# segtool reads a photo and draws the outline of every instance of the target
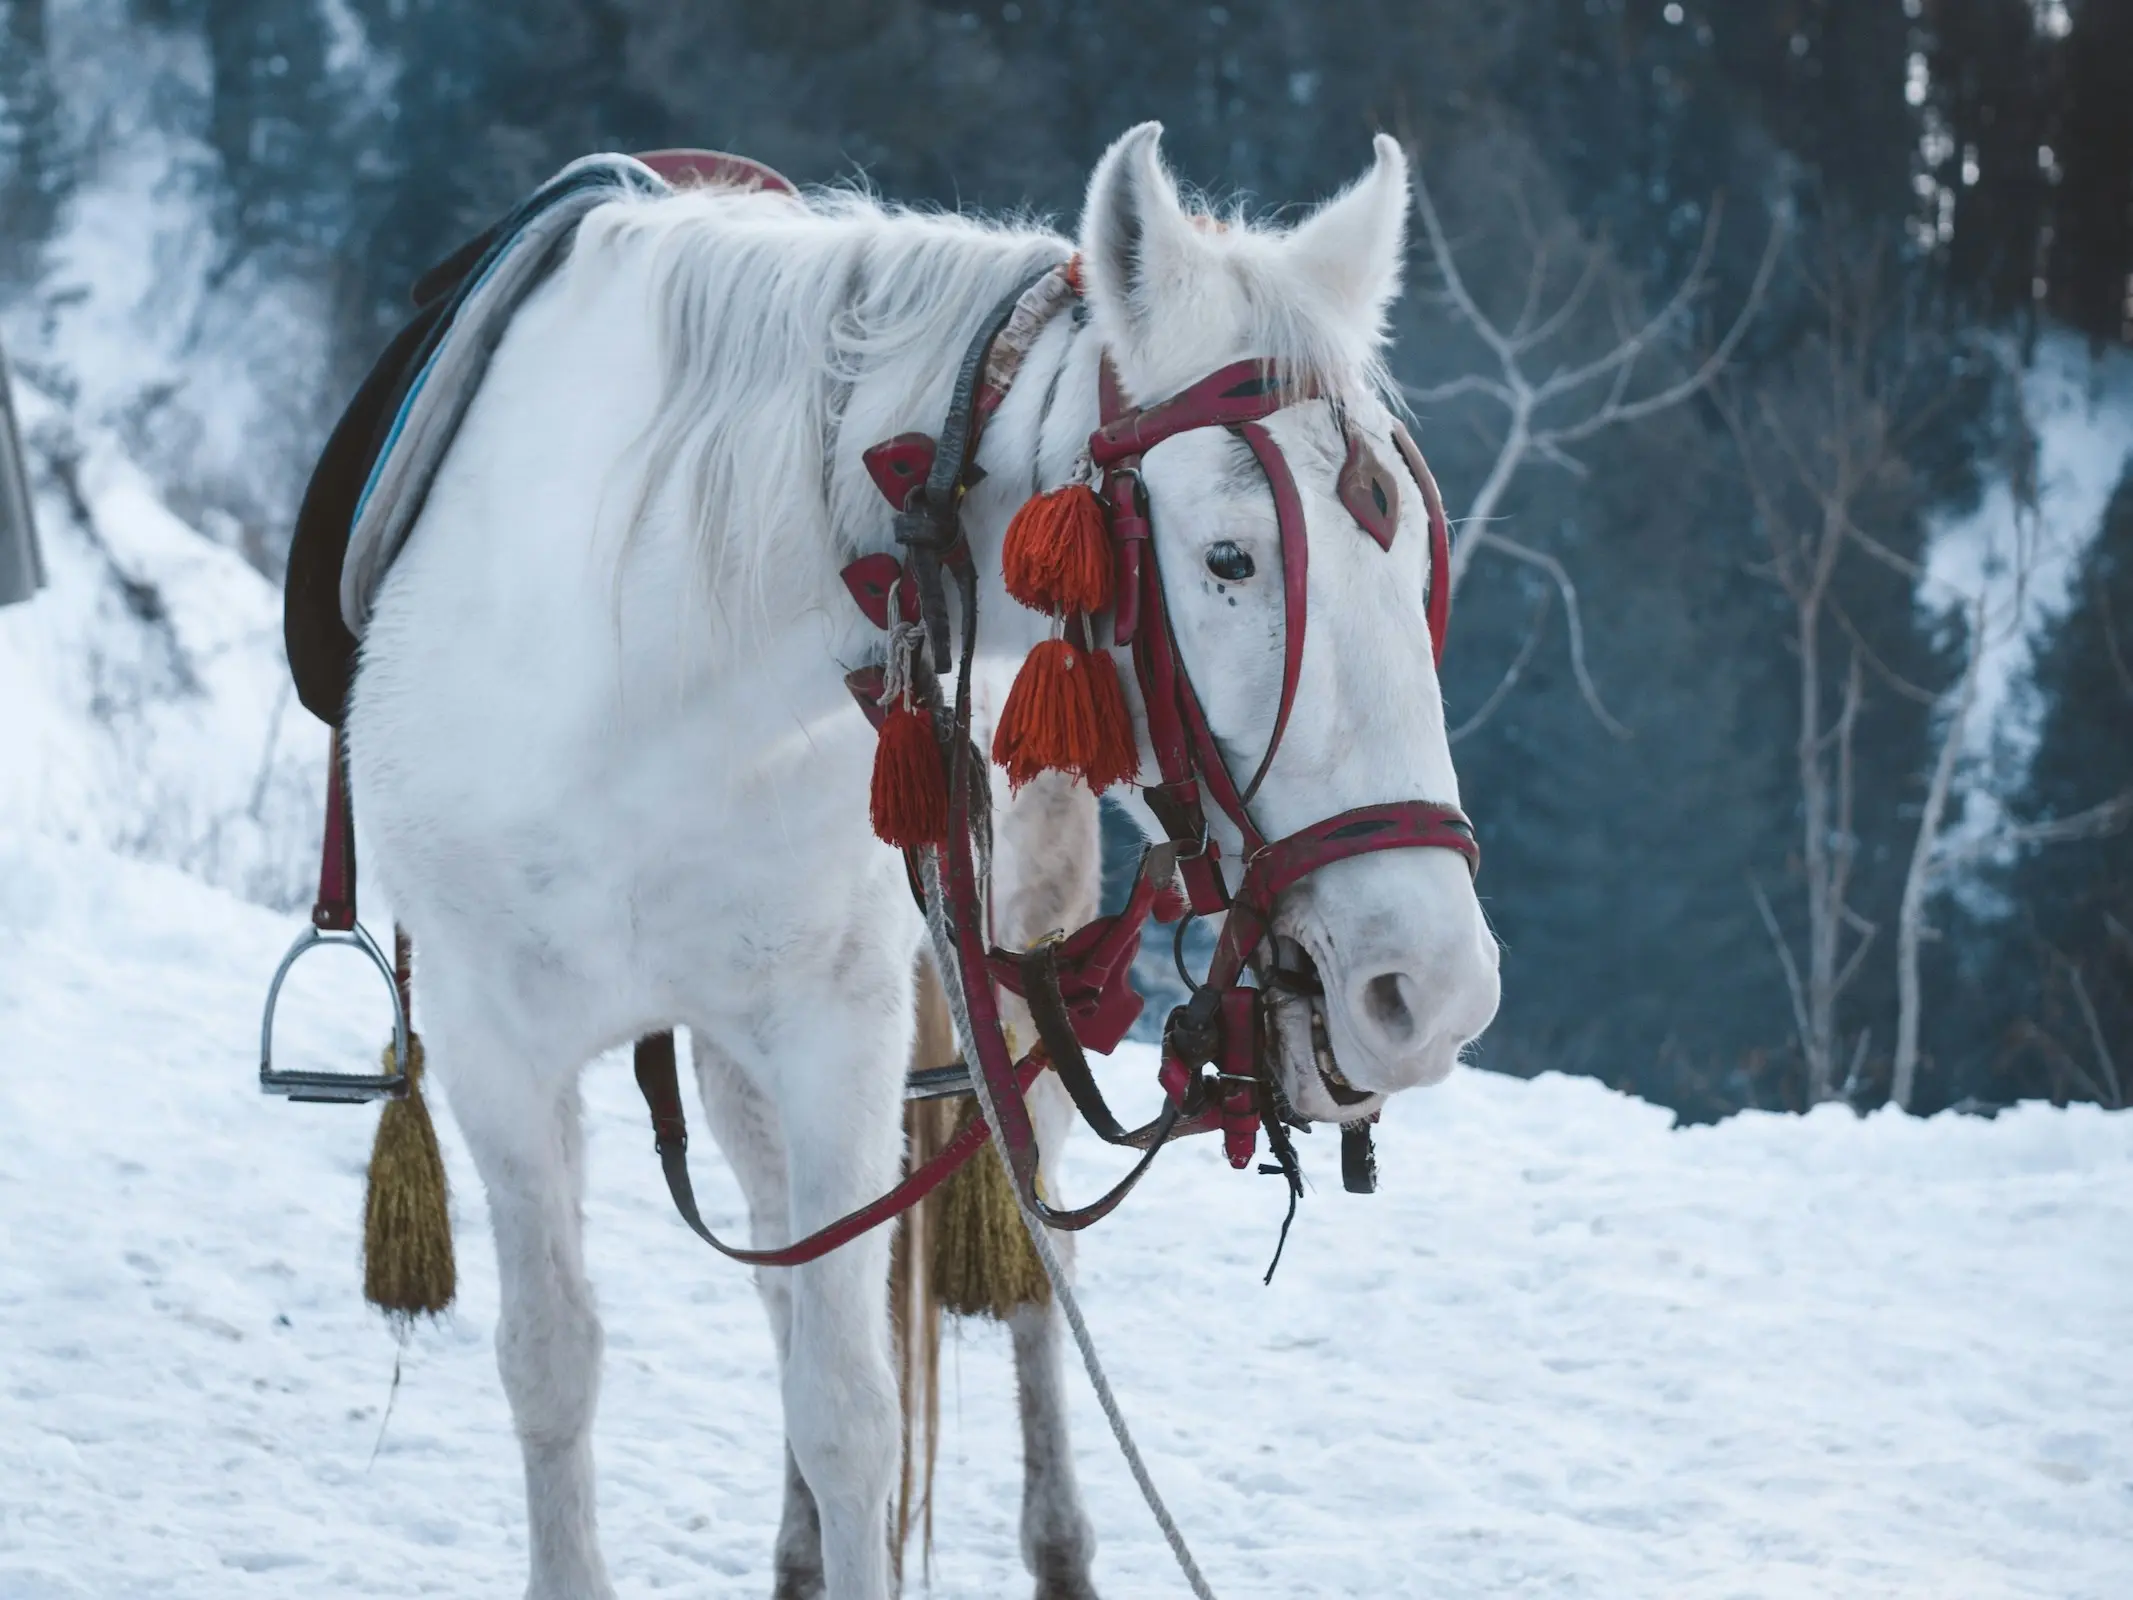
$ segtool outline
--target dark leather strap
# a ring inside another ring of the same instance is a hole
[[[917,588],[920,614],[935,672],[947,673],[951,663],[943,568],[961,547],[960,501],[979,433],[974,403],[990,350],[1029,288],[1057,268],[1051,262],[1019,281],[986,316],[965,352],[927,478],[914,506],[898,511],[895,521],[895,539],[906,548],[906,567]]]
[[[881,1196],[795,1242],[773,1250],[729,1246],[710,1231],[700,1216],[686,1161],[687,1134],[672,1032],[659,1032],[640,1039],[635,1048],[635,1073],[651,1114],[658,1156],[675,1209],[691,1230],[725,1257],[754,1266],[791,1267],[813,1261],[903,1213],[939,1186],[983,1147],[991,1133],[981,1117],[974,1119],[942,1151]],[[1035,1051],[1009,1073],[1017,1087],[1016,1104],[1020,1104],[1020,1086],[1034,1079],[1046,1064]]]
[[[337,725],[333,730],[329,746],[329,768],[318,894],[312,910],[312,923],[317,929],[346,932],[356,925],[356,849],[351,806],[347,788],[343,733]]]
[[[936,850],[941,892],[945,898],[970,1033],[977,1057],[970,1070],[984,1072],[999,1119],[998,1133],[1018,1195],[1027,1212],[1055,1230],[1078,1231],[1109,1215],[1141,1179],[1168,1139],[1183,1132],[1179,1106],[1167,1103],[1140,1161],[1111,1189],[1084,1207],[1065,1209],[1052,1206],[1039,1192],[1039,1152],[1034,1128],[1008,1049],[983,930],[983,908],[973,851],[972,794],[989,795],[972,783],[973,768],[982,760],[970,738],[976,619],[974,574],[966,567],[958,572],[963,627],[951,727],[953,756],[947,845]]]
[[[1232,901],[1206,982],[1217,989],[1237,981],[1254,951],[1271,931],[1274,907],[1280,896],[1308,875],[1339,859],[1396,849],[1445,848],[1459,854],[1477,874],[1480,854],[1471,823],[1457,807],[1437,803],[1414,801],[1359,808],[1323,820],[1262,848],[1252,856]]]
[[[1343,1124],[1341,1131],[1341,1161],[1344,1190],[1351,1193],[1366,1194],[1375,1193],[1378,1186],[1378,1174],[1372,1127],[1373,1118]]]
[[[1147,1149],[1166,1128],[1162,1114],[1137,1129],[1128,1130],[1114,1115],[1094,1078],[1061,996],[1056,944],[1047,941],[1019,956],[1025,1002],[1053,1067],[1083,1119],[1101,1140],[1114,1145]]]

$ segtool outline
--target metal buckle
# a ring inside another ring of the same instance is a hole
[[[261,1027],[259,1083],[262,1093],[283,1095],[293,1102],[361,1103],[384,1098],[404,1099],[408,1093],[409,1029],[391,962],[368,932],[359,923],[347,931],[307,928],[294,942],[275,971],[266,998]],[[273,1025],[281,988],[289,971],[302,956],[323,945],[345,945],[361,950],[384,977],[394,1010],[394,1071],[372,1074],[276,1070],[272,1064]]]

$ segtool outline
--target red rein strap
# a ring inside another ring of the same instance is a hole
[[[1429,585],[1427,593],[1426,612],[1433,650],[1433,661],[1441,667],[1448,631],[1452,592],[1452,575],[1448,521],[1438,487],[1420,449],[1405,427],[1395,420],[1392,431],[1395,445],[1422,493],[1428,517],[1429,535]]]
[[[675,1208],[693,1232],[726,1257],[751,1266],[794,1267],[815,1260],[903,1213],[933,1191],[980,1150],[991,1135],[983,1119],[974,1119],[939,1153],[884,1194],[797,1241],[776,1249],[732,1247],[713,1235],[701,1218],[686,1163],[687,1131],[678,1082],[673,1034],[665,1032],[639,1039],[635,1052],[635,1075],[652,1114],[657,1150]],[[1009,1081],[1016,1086],[1015,1104],[1047,1064],[1041,1046],[1009,1070]]]

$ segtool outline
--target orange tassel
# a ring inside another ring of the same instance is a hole
[[[1099,741],[1090,664],[1079,648],[1066,639],[1052,639],[1036,645],[1019,670],[996,728],[992,758],[1006,770],[1012,790],[1017,791],[1040,773],[1049,770],[1080,773],[1096,753]]]
[[[1080,777],[1096,792],[1134,778],[1139,767],[1133,727],[1114,664],[1107,652],[1088,652],[1064,638],[1038,644],[1016,676],[995,732],[992,758],[1006,770],[1012,790],[1017,791],[1042,771],[1064,771]]]
[[[1101,611],[1111,603],[1113,588],[1113,555],[1103,508],[1094,491],[1077,483],[1031,498],[1017,511],[1008,528],[1003,551],[1003,572],[1008,593],[1027,607],[1049,613]]]
[[[870,808],[873,830],[886,844],[906,849],[946,843],[948,827],[948,789],[943,761],[930,719],[908,704],[892,705],[881,724],[872,777]]]
[[[1085,653],[1090,670],[1092,706],[1097,735],[1093,753],[1080,772],[1092,791],[1099,794],[1112,785],[1127,783],[1137,776],[1139,761],[1136,737],[1114,659],[1106,650]]]

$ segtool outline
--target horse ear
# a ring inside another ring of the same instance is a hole
[[[1381,133],[1374,142],[1376,160],[1371,170],[1297,226],[1288,245],[1293,262],[1317,284],[1334,296],[1343,314],[1376,324],[1399,291],[1405,251],[1406,218],[1409,199],[1407,158],[1396,140]]]
[[[1083,215],[1081,247],[1093,306],[1114,316],[1121,331],[1136,331],[1147,322],[1156,293],[1165,285],[1181,280],[1193,241],[1193,230],[1160,155],[1161,123],[1150,121],[1128,130],[1107,150],[1092,174]]]

